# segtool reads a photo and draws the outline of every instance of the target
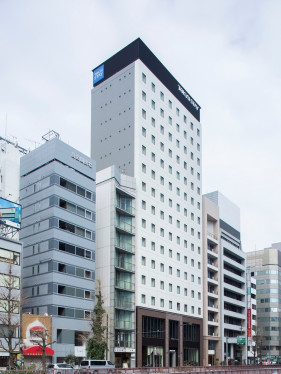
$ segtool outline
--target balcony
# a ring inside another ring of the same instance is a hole
[[[122,280],[116,280],[116,285],[115,283],[116,288],[120,288],[121,289],[130,291],[134,291],[134,284],[131,282],[126,281]]]
[[[126,261],[121,257],[117,257],[115,260],[115,266],[123,270],[131,272],[133,271],[133,266],[132,262]]]
[[[129,329],[133,329],[133,325],[131,321],[127,321],[121,320],[120,321],[116,320],[115,323],[115,328]]]
[[[123,251],[131,253],[134,253],[134,245],[132,243],[124,241],[119,241],[121,240],[116,239],[115,247]]]
[[[132,204],[117,200],[116,203],[116,209],[121,213],[122,213],[126,214],[130,216],[134,216],[135,214],[135,209],[132,205]]]
[[[132,348],[133,346],[132,342],[129,338],[128,340],[116,340],[115,343],[115,348]]]
[[[134,226],[132,224],[125,221],[118,220],[115,224],[116,229],[122,233],[130,234],[134,235]]]
[[[123,299],[115,299],[115,308],[126,310],[134,310],[134,308],[133,304],[131,300]]]

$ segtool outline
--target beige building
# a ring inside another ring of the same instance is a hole
[[[220,292],[219,279],[220,279],[219,266],[219,207],[213,202],[203,195],[203,209],[202,214],[203,236],[203,304],[203,365],[218,365],[220,360],[221,352],[221,341],[219,325],[220,317]]]

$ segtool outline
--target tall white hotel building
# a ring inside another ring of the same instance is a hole
[[[96,274],[97,288],[99,281],[108,316],[109,358],[119,366],[179,366],[185,364],[202,364],[202,318],[203,314],[202,279],[201,197],[201,136],[200,107],[196,102],[141,40],[137,39],[93,70],[91,156],[97,162],[97,225]]]

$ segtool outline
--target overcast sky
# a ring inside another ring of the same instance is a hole
[[[244,251],[266,248],[274,242],[281,241],[281,174],[280,170],[281,152],[281,0],[275,0],[178,0],[20,0],[0,0],[0,136],[16,137],[19,144],[31,149],[50,128],[59,132],[62,140],[89,155],[90,151],[90,102],[92,82],[92,69],[138,37],[142,39],[160,60],[201,106],[201,118],[203,138],[203,193],[218,189],[241,209],[241,228]]]

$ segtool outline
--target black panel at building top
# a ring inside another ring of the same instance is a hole
[[[138,59],[140,59],[147,67],[166,87],[182,104],[199,122],[200,120],[200,111],[201,107],[199,105],[188,93],[167,69],[143,42],[140,38],[138,38],[120,51],[104,62],[93,70],[95,77],[95,72],[102,67],[102,73],[98,79],[94,79],[94,87],[98,86],[98,85]]]

